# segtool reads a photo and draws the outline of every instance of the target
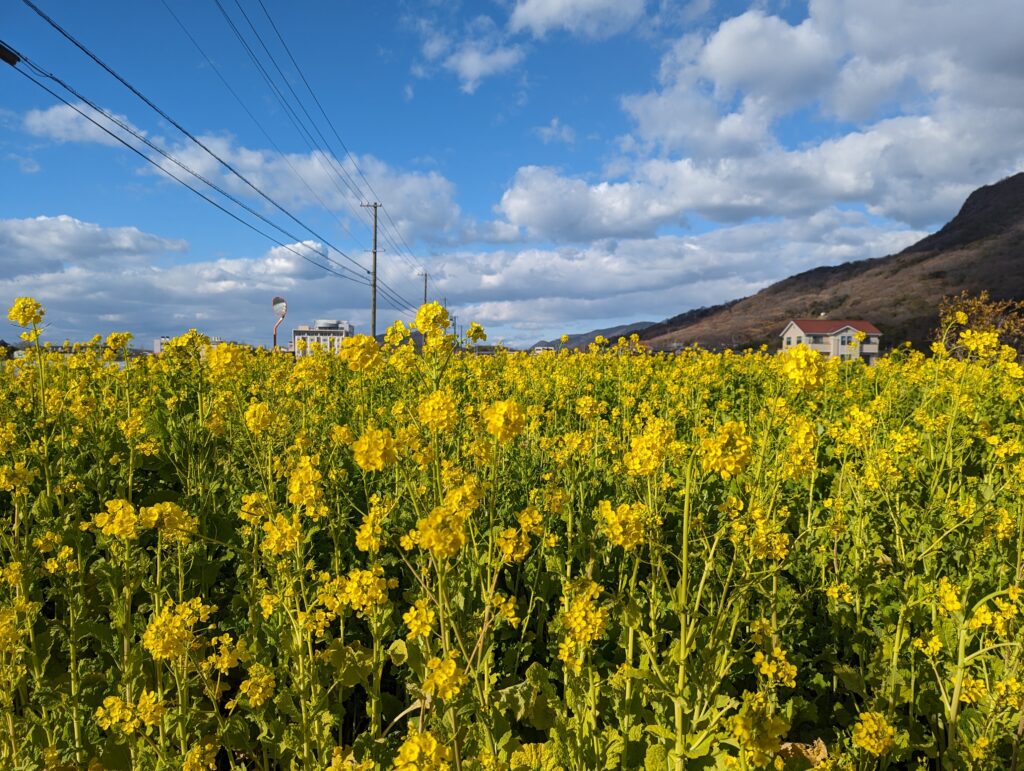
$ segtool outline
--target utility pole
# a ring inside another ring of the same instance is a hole
[[[377,286],[377,246],[378,224],[378,210],[380,206],[379,202],[361,204],[361,208],[373,208],[373,231],[372,264],[371,299],[371,337],[376,337]]]
[[[423,274],[423,304],[426,305],[427,303],[427,294],[428,278],[428,274],[424,269]]]

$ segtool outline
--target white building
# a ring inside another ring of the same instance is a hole
[[[837,320],[818,318],[816,319],[795,319],[788,322],[781,334],[783,350],[803,344],[829,358],[836,357],[845,360],[861,358],[868,364],[872,364],[878,359],[881,333],[872,323],[862,320]],[[862,341],[857,340],[858,333],[863,333]]]
[[[342,320],[317,319],[312,326],[301,325],[294,329],[292,335],[292,348],[297,358],[309,353],[312,346],[316,344],[324,350],[334,353],[340,352],[342,340],[354,334],[354,327],[350,322]]]
[[[168,335],[164,335],[154,339],[153,346],[153,351],[154,355],[161,354],[164,348],[173,338]]]

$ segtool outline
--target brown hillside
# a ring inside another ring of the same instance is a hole
[[[972,192],[956,217],[942,229],[896,255],[813,269],[783,280],[751,296],[719,306],[689,312],[644,329],[640,336],[653,348],[667,348],[696,342],[707,347],[742,347],[764,343],[775,346],[785,321],[799,317],[864,318],[874,323],[884,333],[883,342],[887,347],[908,340],[918,347],[925,347],[937,322],[937,308],[941,298],[966,290],[974,294],[987,289],[993,299],[1024,299],[1024,172]]]

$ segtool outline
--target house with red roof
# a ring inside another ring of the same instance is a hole
[[[803,344],[829,358],[835,357],[845,360],[860,358],[872,365],[879,357],[881,332],[872,324],[864,320],[839,320],[820,318],[814,319],[794,319],[788,322],[781,333],[782,343],[782,350]]]

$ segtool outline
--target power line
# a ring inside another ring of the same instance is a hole
[[[270,135],[262,123],[254,114],[231,85],[211,58],[200,45],[181,19],[175,13],[166,0],[160,1],[182,31],[216,74],[225,87],[261,132],[268,142],[310,193],[328,213],[332,214],[339,225],[353,240],[358,241],[355,235],[344,221],[333,212],[300,172],[295,167]]]
[[[302,118],[297,114],[258,57],[228,13],[221,0],[214,0],[217,7],[237,39],[244,49],[296,129],[303,137],[311,151],[318,150],[322,156],[317,159],[322,163],[322,157],[328,160],[327,166],[334,174],[334,183],[343,200],[347,203],[345,193],[336,185],[339,179],[354,195],[361,196],[363,192],[331,151],[320,144],[303,124]],[[235,4],[264,52],[312,128],[323,143],[329,147],[329,143],[303,104],[301,99],[292,87],[276,59],[250,18],[240,3],[235,0]],[[376,281],[379,285],[391,290],[392,294],[406,307],[414,309],[414,305],[395,289],[378,276]],[[385,233],[385,238],[393,247],[397,253],[401,254],[400,248]],[[287,49],[275,26],[275,31]],[[354,166],[358,170],[354,160],[348,155]],[[288,49],[289,55],[294,63],[294,59]],[[304,78],[300,70],[300,76]]]
[[[260,6],[272,29],[288,56],[292,64],[327,124],[357,173],[364,182],[375,200],[381,200],[375,190],[358,165],[320,101],[267,8],[263,0],[258,0]],[[412,260],[406,258],[398,244],[389,236],[386,225],[382,230],[385,240],[389,241],[396,253],[415,269],[423,269],[422,265],[416,263],[412,250],[408,245],[387,209],[383,205],[385,218],[393,229],[408,253]],[[317,132],[323,140],[323,136],[318,130]],[[369,196],[361,195],[362,199]],[[301,102],[296,95],[296,101]],[[308,112],[302,111],[309,117]],[[268,55],[273,59],[268,50]],[[287,82],[282,73],[282,78]],[[293,97],[296,92],[292,91]],[[325,144],[330,144],[325,140]]]
[[[266,201],[283,213],[318,239],[365,272],[365,268],[340,249],[303,222],[255,185],[229,163],[214,152],[204,143],[142,93],[44,12],[31,0],[21,0],[25,4],[53,28],[117,80],[158,114],[185,135]]]
[[[73,110],[115,140],[153,165],[163,173],[238,222],[282,247],[304,260],[328,272],[353,282],[368,285],[361,278],[337,271],[316,261],[245,220],[170,171],[124,138],[111,130],[79,107],[25,71],[12,64],[16,71],[30,81]],[[41,76],[62,84],[62,81],[43,70],[19,53],[18,57]],[[137,132],[127,128],[128,133],[142,140]]]
[[[259,58],[220,1],[214,0],[218,9],[236,38],[284,111],[286,116],[304,141],[312,156],[316,158],[339,194],[343,202],[348,203],[348,196],[338,183],[345,184],[356,198],[360,198],[358,192],[342,179],[332,164],[322,161],[328,155],[316,142],[295,111],[261,62]],[[357,220],[361,220],[361,213],[353,209]]]
[[[105,110],[58,77],[37,66],[26,58],[25,63],[33,69],[39,76],[53,81],[94,110],[159,154],[189,174],[202,182],[238,206],[296,242],[301,242],[304,240],[278,225],[227,191],[194,170],[135,130],[117,116]],[[311,249],[323,258],[343,270],[358,276],[354,271],[333,259],[325,252],[315,249]]]
[[[311,234],[321,242],[364,272],[368,274],[367,269],[311,227],[298,218],[287,209],[254,184],[231,164],[225,160],[212,150],[202,141],[180,123],[173,118],[111,67],[107,64],[97,55],[38,7],[32,0],[22,0],[24,4],[66,39],[124,86],[149,107],[187,137],[232,174],[274,207]],[[231,22],[219,0],[215,0],[237,35],[269,82],[273,87],[273,82],[266,73],[240,34]],[[103,129],[150,162],[154,161],[147,156],[108,130]],[[227,211],[226,209],[200,193],[190,186],[183,182],[188,187],[221,209]],[[407,306],[412,307],[399,293],[391,288],[393,293],[400,298]],[[154,162],[157,166],[170,176],[180,182],[178,178]],[[283,95],[277,92],[283,104],[287,107],[287,103],[283,99]],[[266,234],[253,227],[250,222],[246,224],[266,236]],[[325,255],[321,255],[332,262],[337,262]],[[232,213],[232,216],[240,221],[244,221]],[[280,244],[275,238],[269,238]],[[330,153],[323,153],[329,157]],[[365,178],[360,170],[359,174]],[[279,225],[274,227],[280,230]],[[65,99],[60,100],[68,103]],[[345,198],[344,193],[341,198]],[[68,104],[73,108],[75,106]]]

